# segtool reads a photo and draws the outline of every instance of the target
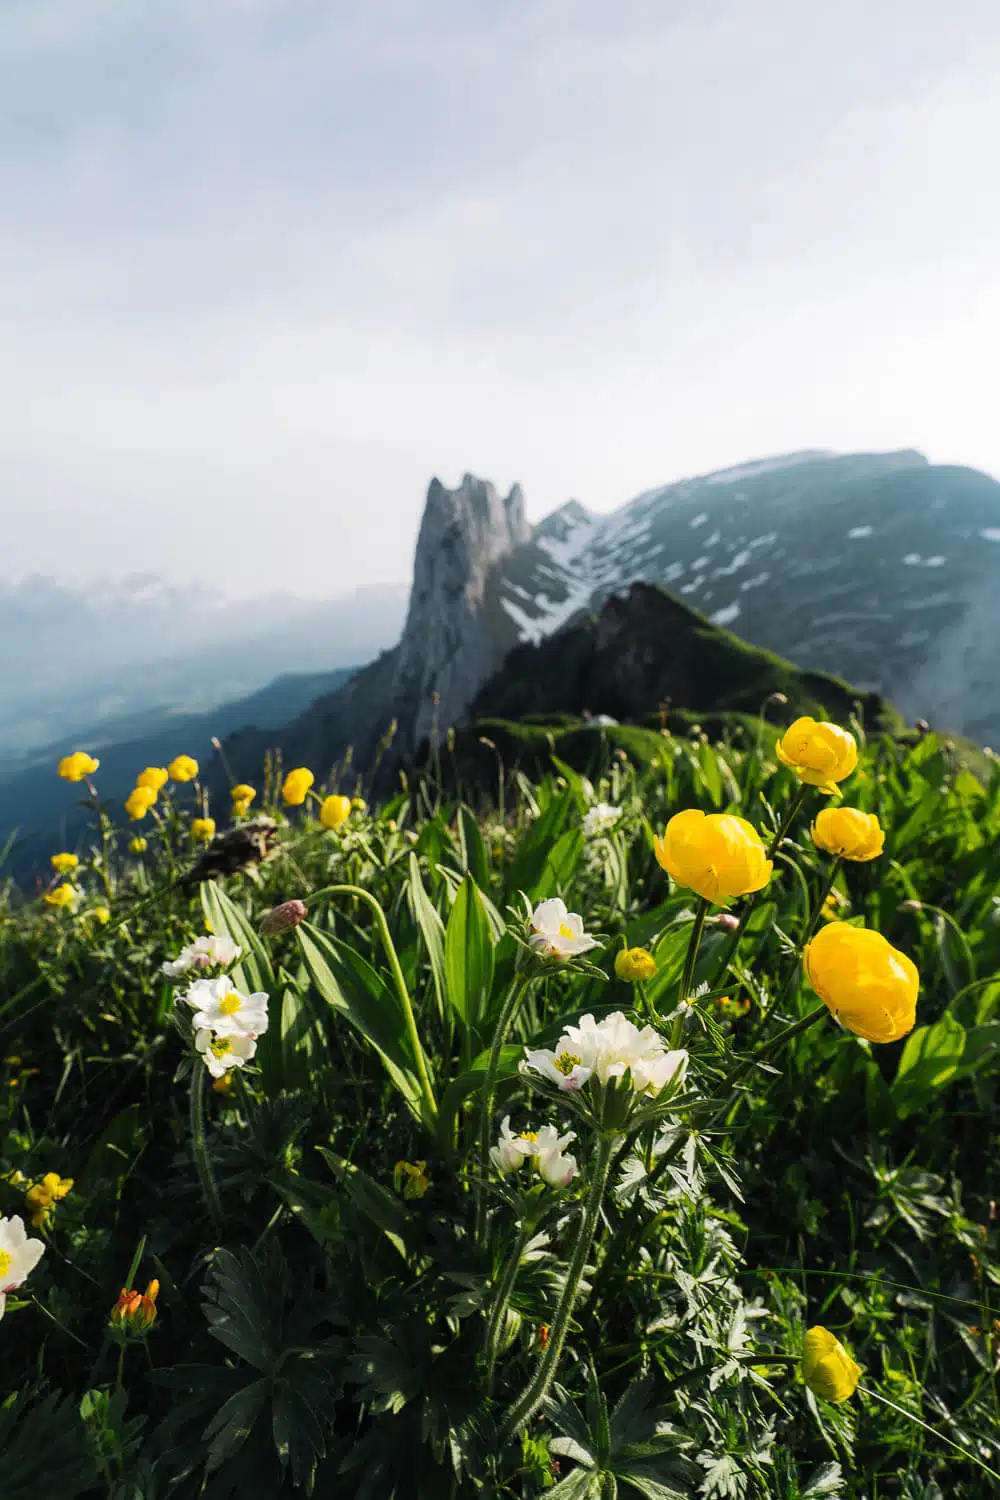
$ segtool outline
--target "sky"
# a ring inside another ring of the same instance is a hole
[[[969,463],[1000,476],[996,365],[1000,336],[999,6],[990,0],[486,0],[0,0],[0,576],[35,570],[80,579],[150,570],[244,596],[279,588],[316,596],[407,578],[428,480],[457,484],[464,471],[523,489],[532,520],[575,497],[594,510],[612,510],[646,488],[752,458],[813,446],[846,451],[918,447],[934,461]]]

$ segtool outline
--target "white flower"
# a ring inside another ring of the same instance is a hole
[[[192,969],[204,969],[216,966],[226,967],[240,957],[242,950],[229,937],[210,935],[200,937],[182,949],[176,960],[164,962],[161,966],[161,972],[170,979],[180,979]]]
[[[657,1032],[650,1025],[639,1029],[621,1012],[614,1012],[597,1023],[592,1014],[583,1015],[578,1024],[567,1026],[555,1050],[542,1049],[527,1051],[523,1067],[539,1072],[565,1090],[577,1090],[593,1075],[602,1084],[627,1077],[634,1092],[655,1097],[672,1080],[680,1081],[686,1072],[688,1056],[684,1050],[668,1050]]]
[[[545,1125],[536,1133],[526,1132],[521,1138],[530,1148],[532,1165],[545,1182],[552,1186],[566,1187],[577,1173],[577,1163],[573,1156],[564,1152],[564,1147],[576,1138],[573,1131],[561,1136],[553,1125]]]
[[[195,1038],[196,1050],[200,1053],[213,1078],[220,1078],[232,1068],[243,1067],[256,1053],[256,1041],[251,1037],[242,1034],[214,1037],[210,1030],[202,1029],[197,1032]]]
[[[585,933],[582,918],[577,914],[568,912],[565,903],[558,897],[541,902],[532,914],[530,944],[535,951],[545,956],[563,958],[578,955],[598,946],[597,940]]]
[[[614,827],[621,815],[622,810],[612,805],[601,802],[590,808],[584,816],[582,824],[583,832],[587,840],[605,835]]]
[[[510,1117],[506,1116],[502,1121],[498,1143],[490,1149],[490,1159],[501,1173],[506,1175],[519,1169],[530,1152],[530,1144],[521,1136],[514,1136],[510,1128]]]
[[[27,1237],[22,1219],[18,1215],[10,1218],[0,1218],[0,1319],[4,1315],[7,1294],[20,1286],[38,1263],[46,1248],[43,1240]]]
[[[195,1011],[194,1024],[197,1029],[209,1029],[217,1036],[244,1036],[255,1038],[267,1031],[268,1021],[267,1007],[268,997],[265,992],[254,992],[247,997],[235,989],[226,975],[217,978],[198,980],[180,997]]]

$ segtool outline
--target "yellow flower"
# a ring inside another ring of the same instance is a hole
[[[47,904],[57,908],[66,908],[72,904],[77,894],[75,887],[70,884],[63,884],[45,892],[43,898]]]
[[[142,1336],[152,1327],[157,1315],[156,1302],[159,1290],[159,1281],[154,1279],[148,1284],[144,1294],[123,1287],[117,1302],[110,1315],[110,1322],[113,1329],[137,1336]]]
[[[98,906],[90,909],[81,914],[81,921],[85,922],[92,919],[102,926],[107,925],[111,917],[110,909],[105,906]]]
[[[751,1004],[750,999],[744,996],[736,1000],[727,995],[717,997],[714,1003],[717,1010],[721,1015],[743,1016],[749,1012]]]
[[[367,804],[364,798],[357,796],[351,799],[350,805],[352,810],[363,813],[367,810]]]
[[[289,806],[298,806],[304,803],[308,792],[314,782],[314,777],[312,772],[306,768],[292,769],[286,776],[282,788],[282,794],[285,804]]]
[[[854,1393],[863,1372],[837,1338],[824,1327],[818,1325],[809,1329],[805,1335],[802,1371],[806,1385],[817,1395],[833,1403],[843,1403]]]
[[[60,873],[64,873],[77,868],[79,864],[79,859],[75,854],[67,852],[63,852],[52,855],[50,859],[50,863],[55,870]]]
[[[347,797],[338,795],[330,795],[323,801],[320,811],[320,822],[329,829],[335,829],[341,826],[349,817],[351,809],[351,802]]]
[[[244,803],[248,804],[254,800],[256,796],[256,789],[252,786],[248,784],[238,784],[232,788],[230,794],[231,798],[234,803]]]
[[[149,787],[135,787],[123,805],[131,821],[140,820],[146,816],[150,808],[156,801],[157,793]]]
[[[58,773],[61,778],[73,782],[78,782],[97,771],[100,761],[84,752],[77,751],[61,760],[58,765]]]
[[[149,842],[144,837],[138,836],[131,839],[129,843],[129,850],[132,854],[139,855],[146,851]]]
[[[221,1094],[227,1094],[233,1087],[234,1079],[232,1071],[228,1071],[219,1078],[215,1079],[211,1086],[214,1092]]]
[[[207,843],[211,841],[215,834],[216,826],[215,821],[209,817],[193,818],[190,827],[190,832],[193,839],[200,842]]]
[[[656,972],[656,963],[651,953],[644,948],[639,947],[620,951],[616,954],[614,966],[616,976],[621,980],[632,983],[644,981],[653,977]]]
[[[838,784],[855,770],[858,757],[857,744],[849,732],[834,724],[817,721],[807,715],[795,720],[775,747],[778,759],[793,770],[802,783],[816,787],[828,794],[835,793]]]
[[[869,861],[879,856],[883,851],[885,836],[876,815],[865,813],[857,809],[842,806],[825,808],[819,812],[811,828],[811,835],[816,846],[827,853],[858,862]]]
[[[806,973],[813,988],[843,1027],[874,1043],[893,1042],[911,1031],[914,1025],[920,973],[908,956],[892,947],[880,933],[834,920],[820,930],[806,947],[803,956]]]
[[[430,1180],[426,1173],[426,1161],[411,1163],[399,1160],[394,1168],[393,1179],[395,1189],[406,1199],[410,1200],[420,1198],[427,1192],[430,1186]]]
[[[198,762],[190,756],[182,754],[174,758],[170,763],[167,769],[169,779],[179,783],[192,781],[197,777],[199,769]]]
[[[42,1228],[49,1219],[53,1205],[67,1196],[74,1184],[74,1179],[62,1179],[57,1173],[52,1172],[45,1174],[40,1182],[33,1185],[25,1192],[25,1203],[30,1212],[30,1221],[33,1228]]]
[[[136,785],[140,787],[146,787],[156,792],[160,791],[169,779],[168,769],[161,767],[147,767],[136,777]]]
[[[692,808],[677,814],[669,821],[662,838],[654,838],[654,853],[658,862],[678,885],[691,890],[714,904],[721,904],[762,889],[769,881],[773,868],[760,837],[753,826],[738,816],[727,814],[706,814]]]

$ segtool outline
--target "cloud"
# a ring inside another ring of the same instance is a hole
[[[426,481],[477,469],[505,486],[520,478],[536,516],[574,494],[602,509],[674,477],[783,448],[921,445],[935,455],[999,468],[989,376],[1000,318],[989,252],[999,226],[989,150],[1000,123],[995,87],[1000,21],[988,0],[916,0],[906,6],[705,3],[442,0],[340,0],[23,1],[0,10],[0,88],[11,105],[0,128],[0,186],[8,229],[0,248],[0,492],[8,567],[101,572],[155,566],[176,577],[238,576],[247,590],[277,584],[317,592],[407,575]]]

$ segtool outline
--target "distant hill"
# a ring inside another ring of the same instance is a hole
[[[320,673],[286,674],[254,693],[200,714],[161,709],[104,726],[104,739],[98,726],[88,738],[58,741],[33,753],[30,763],[0,776],[0,848],[16,830],[17,835],[9,853],[6,869],[22,881],[44,867],[55,847],[72,849],[88,818],[75,805],[84,789],[58,780],[57,762],[72,749],[85,748],[101,760],[98,782],[101,796],[118,809],[134,783],[136,775],[147,765],[165,765],[180,752],[193,755],[208,771],[215,755],[211,737],[223,738],[246,725],[263,734],[273,733],[321,695],[337,688],[352,674],[349,668]],[[253,768],[254,779],[259,779],[260,764]],[[220,816],[225,816],[229,807],[223,802]]]

